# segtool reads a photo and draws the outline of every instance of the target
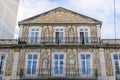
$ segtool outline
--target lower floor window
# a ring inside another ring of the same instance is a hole
[[[3,74],[3,70],[5,63],[5,55],[3,54],[4,55],[0,55],[0,74]]]
[[[85,76],[89,75],[90,77],[92,69],[91,68],[91,55],[89,54],[81,54],[80,57],[80,75]]]
[[[36,54],[28,54],[27,57],[27,66],[26,73],[29,74],[36,74],[37,72],[37,65],[38,61],[37,63],[38,59],[38,55]]]

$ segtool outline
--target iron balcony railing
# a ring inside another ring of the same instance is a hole
[[[99,43],[100,42],[100,38],[98,37],[21,37],[18,39],[18,43],[20,44],[24,44],[22,43],[27,44],[48,44],[46,45],[51,44],[69,44],[67,45],[71,44],[73,45],[74,44],[78,45],[81,44],[86,44],[95,43]]]
[[[20,78],[23,79],[53,79],[57,78],[72,79],[87,79],[91,80],[89,79],[96,80],[97,78],[97,70],[94,68],[88,68],[80,69],[82,68],[74,69],[61,68],[57,69],[59,68],[55,69],[56,68],[52,69],[54,68],[43,68],[41,69],[21,69]]]

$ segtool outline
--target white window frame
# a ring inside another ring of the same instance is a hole
[[[88,43],[92,42],[91,41],[91,40],[90,27],[88,26],[79,26],[81,27],[77,27],[78,40],[79,43],[80,41],[80,29],[84,29],[83,30],[87,29],[88,31]],[[86,42],[85,43],[86,45]]]
[[[25,68],[25,75],[29,77],[32,77],[37,76],[37,75],[39,72],[37,69],[39,69],[39,60],[40,56],[39,53],[35,52],[29,52],[31,53],[27,53],[26,55]],[[28,55],[30,55],[30,54],[34,55],[35,53],[37,56],[37,62],[36,70],[36,74],[27,74],[27,70],[28,60]]]
[[[34,30],[39,29],[38,34],[38,39],[37,43],[41,41],[41,39],[42,27],[38,26],[32,26],[30,27],[29,28],[29,37],[28,42],[32,43],[31,42],[31,35],[32,29],[36,29]],[[34,41],[33,43],[35,43]]]
[[[112,60],[114,72],[115,72],[116,72],[115,65],[115,61],[117,60],[114,60],[114,55],[120,55],[120,52],[113,52],[111,56],[112,56]],[[120,68],[120,61],[118,61],[119,65],[119,70]],[[117,73],[115,73],[115,74],[116,74]]]
[[[93,62],[93,57],[91,53],[89,52],[80,52],[82,53],[78,53],[78,55],[79,63],[78,61],[79,67],[79,72],[80,74],[79,75],[83,77],[88,77],[86,76],[91,77],[92,77],[93,73],[94,74],[93,68],[93,64],[92,60]],[[82,76],[81,69],[82,69],[81,65],[81,61],[80,56],[82,55],[86,55],[89,54],[91,58],[90,61],[91,74],[90,75],[84,74],[86,75],[83,74]]]
[[[5,52],[0,52],[0,55],[5,55],[5,58],[3,68],[3,74],[2,75],[6,74],[5,73],[5,71],[7,60],[8,54]],[[0,74],[0,76],[1,76],[1,75]]]
[[[58,77],[61,76],[65,76],[66,72],[66,54],[63,52],[54,52],[52,55],[52,68],[53,68],[51,72],[52,72],[52,75],[57,77],[58,76]],[[63,64],[64,62],[63,69],[63,75],[58,74],[58,75],[55,75],[54,72],[54,55],[57,54],[63,54],[64,56]]]
[[[66,33],[65,32],[66,28],[63,26],[57,26],[53,28],[54,30],[53,34],[54,40],[53,38],[55,44],[55,37],[56,37],[55,33],[57,32],[56,29],[60,29],[58,30],[62,29],[64,30],[59,32],[63,32],[63,42],[59,44],[61,44],[65,42],[65,37]]]

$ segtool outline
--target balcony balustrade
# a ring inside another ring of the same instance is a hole
[[[19,44],[34,44],[49,45],[79,45],[84,44],[99,43],[100,42],[100,38],[98,37],[20,37],[18,41]]]
[[[97,70],[93,68],[81,69],[80,68],[76,69],[69,69],[65,68],[57,70],[56,71],[52,68],[44,68],[40,69],[30,69],[32,70],[26,69],[21,69],[20,78],[23,79],[71,79],[86,80],[97,80]]]

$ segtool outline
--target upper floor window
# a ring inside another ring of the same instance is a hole
[[[4,69],[5,65],[5,54],[1,54],[0,57],[0,74],[3,74]]]
[[[89,43],[90,41],[90,28],[88,27],[78,27],[77,31],[78,29],[78,40],[80,43],[81,44]]]
[[[29,32],[29,42],[32,43],[36,43],[40,42],[41,32],[41,27],[37,26],[36,27],[34,26],[35,27],[30,27]]]
[[[65,28],[63,27],[55,27],[54,30],[54,39],[55,43],[59,44],[60,43],[64,43],[65,39]]]
[[[114,62],[115,72],[116,72],[120,73],[120,54],[114,54],[113,56]]]

